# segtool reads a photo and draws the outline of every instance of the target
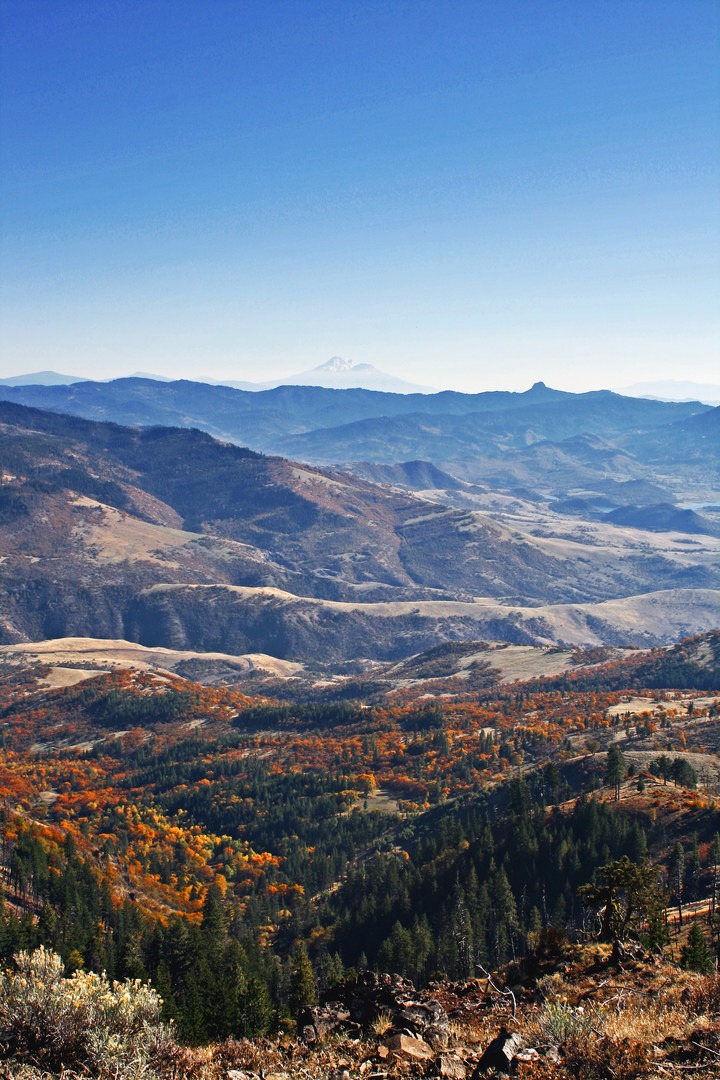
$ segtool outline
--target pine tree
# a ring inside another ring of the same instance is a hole
[[[693,843],[685,874],[685,894],[690,901],[697,900],[700,894],[700,879],[701,869],[698,839],[697,832],[693,837]]]
[[[300,944],[296,948],[292,958],[290,970],[288,994],[288,1003],[293,1017],[303,1007],[313,1005],[317,1002],[317,993],[315,980],[311,962],[304,944]]]
[[[717,887],[718,867],[720,864],[720,833],[716,833],[710,847],[710,858],[713,870],[711,912],[711,916],[715,915],[717,900]]]
[[[412,941],[412,953],[411,978],[416,984],[423,982],[431,959],[434,954],[434,940],[427,917],[423,915],[422,919],[415,918],[411,931]]]
[[[508,948],[512,951],[513,959],[515,955],[515,934],[518,924],[517,905],[504,867],[502,865],[499,870],[495,869],[491,872],[489,887],[491,907],[491,945],[493,962],[497,966],[507,958]]]
[[[682,844],[678,841],[672,851],[668,868],[670,888],[676,896],[678,904],[679,921],[679,925],[682,926],[682,904],[685,864],[685,853]]]
[[[615,800],[619,802],[620,796],[620,786],[625,775],[625,758],[620,748],[616,745],[612,745],[608,751],[607,757],[605,777],[605,783],[615,788]]]
[[[704,934],[698,922],[694,921],[690,929],[687,942],[681,950],[681,961],[683,968],[705,974],[709,973],[713,968],[712,956]]]
[[[223,954],[225,943],[225,913],[221,891],[217,885],[211,884],[208,889],[204,900],[201,927],[204,950],[211,964],[215,965],[219,963]]]
[[[269,991],[263,980],[256,976],[251,976],[248,982],[247,990],[242,1003],[242,1009],[239,1033],[247,1038],[266,1034],[272,1026],[274,1011]]]
[[[217,1003],[217,1010],[219,1015],[218,1034],[223,1037],[240,1034],[243,1022],[243,1009],[248,988],[247,971],[248,961],[244,950],[236,938],[232,938],[229,942],[223,960],[222,976],[221,980],[222,992]]]
[[[601,917],[600,941],[610,942],[616,939],[623,941],[631,931],[637,933],[649,927],[653,933],[665,901],[658,885],[656,873],[651,866],[633,864],[626,855],[620,859],[599,867],[596,873],[597,883],[584,885],[577,891],[584,905],[597,909]]]
[[[405,976],[410,976],[413,962],[413,949],[412,934],[397,919],[392,928],[390,936],[383,941],[378,951],[378,965],[383,971],[396,972]]]

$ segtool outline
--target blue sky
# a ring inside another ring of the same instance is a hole
[[[311,368],[337,354],[421,383],[464,390],[523,389],[536,380],[578,391],[665,377],[720,382],[719,8],[715,1],[551,0],[392,0],[141,0],[0,0],[0,192],[3,233],[0,376],[46,369],[102,378],[144,370],[177,377],[262,380]]]

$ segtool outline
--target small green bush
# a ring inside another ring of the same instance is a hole
[[[572,1039],[585,1038],[592,1033],[592,1025],[590,1017],[585,1013],[582,1007],[574,1007],[563,1001],[553,1001],[544,1006],[538,1018],[538,1024],[541,1035],[547,1043],[557,1046],[561,1046]]]

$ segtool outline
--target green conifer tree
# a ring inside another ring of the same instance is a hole
[[[613,744],[608,751],[607,758],[605,776],[605,783],[609,786],[614,787],[615,793],[615,800],[619,802],[620,794],[620,786],[625,776],[625,759],[621,750],[617,745]]]
[[[681,961],[683,968],[705,974],[709,973],[713,968],[712,956],[704,934],[698,922],[694,921],[690,929],[687,941],[681,951]]]
[[[682,908],[684,880],[685,874],[685,852],[682,844],[679,840],[675,845],[671,854],[668,867],[669,885],[677,900],[678,905],[679,925],[682,926],[683,912]]]
[[[292,956],[289,979],[288,996],[288,1002],[292,1017],[296,1015],[302,1007],[313,1005],[317,1002],[317,990],[312,966],[305,945],[301,943],[296,948]]]

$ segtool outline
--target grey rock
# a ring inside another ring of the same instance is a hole
[[[467,1072],[467,1068],[462,1059],[455,1054],[451,1053],[445,1053],[440,1055],[436,1063],[440,1076],[448,1080],[466,1080]]]
[[[519,1035],[510,1033],[507,1029],[502,1028],[498,1035],[489,1045],[480,1059],[473,1074],[472,1080],[480,1080],[491,1069],[506,1073],[511,1072],[513,1060],[522,1046],[522,1041]]]

